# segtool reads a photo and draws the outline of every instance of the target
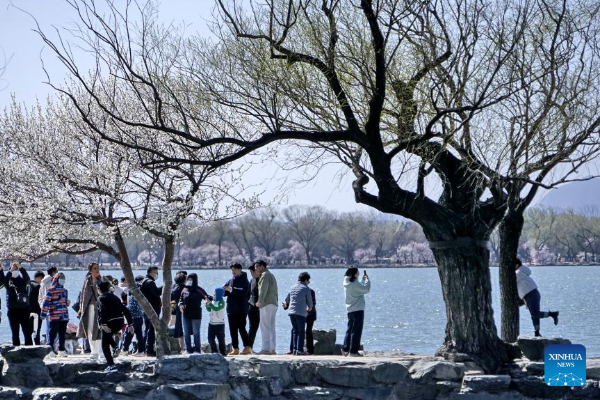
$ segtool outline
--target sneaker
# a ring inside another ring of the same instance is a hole
[[[238,355],[240,354],[239,349],[235,348],[233,349],[232,350],[232,351],[228,353],[228,356],[233,356]]]
[[[309,354],[303,351],[299,351],[294,354],[297,356],[305,356]]]
[[[349,353],[349,352],[342,350],[341,351],[342,355],[345,357],[347,357]]]
[[[115,358],[119,357],[120,353],[120,349],[119,348],[115,348],[113,351],[113,355],[112,353],[113,358]]]
[[[146,355],[142,352],[135,352],[131,354],[131,356],[136,357],[143,357]]]
[[[57,357],[59,357],[63,358],[67,357],[67,355],[66,351],[59,351],[57,355]]]
[[[146,357],[156,357],[156,352],[152,351],[146,351],[145,354]]]
[[[559,311],[554,311],[556,312],[549,312],[549,316],[553,319],[555,325],[558,325],[558,321]]]
[[[114,364],[113,366],[109,366],[103,371],[106,373],[113,373],[118,371],[117,367]]]
[[[270,355],[271,353],[270,351],[266,350],[262,350],[256,354],[263,355]]]
[[[253,354],[252,348],[249,346],[245,346],[243,350],[240,354],[243,355],[249,355]]]
[[[349,353],[348,356],[351,357],[363,357],[363,354],[357,353]]]
[[[285,354],[288,355],[292,355],[295,354],[291,351],[289,351]]]

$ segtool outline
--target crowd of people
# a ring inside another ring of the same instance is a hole
[[[261,330],[262,348],[257,354],[270,355],[276,354],[276,331],[275,322],[279,298],[277,281],[264,260],[258,260],[249,267],[251,279],[239,263],[230,265],[231,277],[223,286],[214,288],[210,294],[200,286],[198,274],[177,271],[170,295],[171,323],[174,327],[173,336],[178,339],[184,354],[202,353],[200,328],[203,308],[209,313],[208,340],[212,352],[230,356],[255,354],[253,349],[257,332]],[[102,277],[99,264],[91,262],[73,307],[79,321],[75,335],[83,341],[83,352],[98,360],[101,352],[107,363],[107,372],[116,371],[114,360],[122,351],[134,356],[155,356],[156,333],[151,319],[162,315],[162,288],[157,286],[158,266],[148,267],[146,276],[136,276],[133,288],[127,285],[124,276],[120,282],[108,274]],[[66,357],[65,339],[69,324],[69,308],[71,304],[68,291],[65,287],[66,275],[55,267],[48,268],[47,273],[36,271],[32,280],[27,271],[17,262],[13,262],[7,274],[0,264],[0,287],[6,288],[7,314],[14,346],[20,346],[22,333],[25,345],[42,344],[41,331],[44,326],[45,343],[50,345],[55,356]],[[308,272],[302,272],[280,305],[288,312],[292,328],[288,355],[300,356],[314,354],[312,329],[317,317],[315,291],[309,287],[311,277]],[[344,276],[343,283],[348,321],[342,349],[343,356],[358,357],[364,323],[365,295],[370,292],[371,282],[365,270],[361,278],[357,267],[349,267]],[[540,319],[550,317],[558,324],[558,311],[540,312],[540,295],[530,270],[517,259],[515,265],[519,298],[529,308],[536,336],[540,336]],[[225,324],[229,326],[232,350],[226,354],[225,333]],[[144,299],[154,311],[153,317],[145,313],[139,302]]]
[[[78,327],[70,326],[82,342],[82,351],[94,360],[103,356],[107,364],[107,372],[116,371],[114,359],[122,352],[135,356],[155,356],[156,335],[151,316],[144,312],[140,303],[142,295],[154,312],[154,319],[162,314],[162,288],[157,285],[158,267],[148,267],[146,276],[135,276],[134,288],[128,286],[124,277],[119,281],[109,275],[102,275],[99,264],[92,262],[73,304],[65,287],[66,275],[55,267],[49,267],[46,273],[37,270],[32,280],[27,271],[17,262],[13,262],[7,275],[0,264],[0,285],[6,288],[7,307],[13,345],[21,346],[21,333],[26,345],[49,344],[55,357],[67,357],[65,339],[69,325],[69,306],[77,313]],[[184,354],[201,353],[201,328],[202,308],[209,312],[208,341],[212,352],[224,355],[276,354],[276,316],[279,305],[278,281],[269,270],[265,261],[259,260],[248,268],[251,276],[237,263],[230,266],[231,277],[223,286],[214,288],[210,294],[200,286],[198,274],[181,271],[176,273],[170,296],[172,335],[178,339]],[[310,275],[303,271],[281,304],[288,313],[292,327],[289,354],[306,355],[314,353],[312,330],[316,317],[316,292],[309,288]],[[360,340],[359,325],[354,323],[347,328],[354,334],[347,334],[347,355],[356,356],[353,340]],[[352,294],[347,293],[347,300],[368,293],[370,284],[365,274],[362,281],[354,283],[362,289],[351,288]],[[226,353],[225,325],[229,326],[232,350]],[[259,328],[262,340],[261,350],[256,354],[253,349]],[[364,309],[364,297],[362,303],[352,305],[348,315]],[[134,289],[139,293],[136,299]]]

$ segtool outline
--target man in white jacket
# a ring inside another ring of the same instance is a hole
[[[521,259],[516,259],[515,270],[516,268],[517,286],[519,298],[524,300],[530,312],[534,327],[536,337],[541,337],[540,330],[540,319],[549,317],[553,318],[555,326],[558,324],[559,311],[540,311],[540,303],[541,297],[536,283],[531,276],[531,270],[529,267],[522,265]]]
[[[47,270],[48,275],[42,280],[40,284],[40,288],[38,298],[38,303],[40,304],[40,308],[42,308],[44,300],[46,296],[48,290],[52,284],[53,278],[58,272],[57,267],[49,267]],[[46,329],[46,342],[48,342],[50,337],[50,322],[48,318],[45,323]]]

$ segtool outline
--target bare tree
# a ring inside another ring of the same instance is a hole
[[[278,211],[271,207],[269,207],[250,212],[247,218],[247,227],[257,244],[264,249],[267,257],[270,257],[277,244],[281,227],[281,223],[277,219]]]
[[[304,250],[308,266],[312,263],[313,253],[320,239],[329,227],[333,219],[332,215],[322,207],[318,206],[291,206],[283,210],[283,215],[288,224],[288,228],[293,236],[300,244]]]
[[[343,213],[332,221],[333,229],[331,236],[333,245],[339,250],[346,260],[347,263],[354,263],[354,254],[358,247],[362,245],[366,246],[369,242],[374,228],[372,221],[368,221],[362,214],[356,213]]]
[[[507,196],[507,211],[499,227],[500,239],[500,275],[502,339],[512,342],[516,341],[519,331],[519,311],[514,266],[524,222],[524,213],[541,189],[551,189],[566,182],[590,179],[599,174],[587,163],[595,158],[599,151],[600,103],[596,95],[600,68],[600,48],[597,38],[600,33],[600,3],[588,2],[580,7],[567,1],[535,2],[523,10],[529,18],[518,25],[523,38],[510,54],[506,71],[514,80],[512,87],[514,91],[499,108],[500,117],[494,120],[504,128],[500,131],[506,138],[506,144],[497,150],[501,152],[505,172],[499,176]],[[501,164],[489,166],[498,170]]]

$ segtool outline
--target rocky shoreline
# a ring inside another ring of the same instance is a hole
[[[522,399],[600,399],[600,358],[587,359],[587,381],[584,387],[550,387],[545,384],[543,362],[530,360],[524,357],[504,366],[497,375],[486,375],[473,361],[451,362],[438,357],[398,353],[352,358],[336,356],[312,356],[300,357],[281,355],[223,357],[217,354],[204,354],[168,356],[159,359],[126,357],[117,358],[118,372],[109,374],[102,372],[106,365],[82,355],[59,358],[48,357],[49,346],[18,347],[2,346],[0,350],[2,369],[0,399],[66,400],[101,399],[106,400],[157,399],[232,399],[239,400],[262,399],[324,399],[328,400],[349,399],[493,399],[505,400]],[[544,345],[543,341],[530,339],[530,349]]]

